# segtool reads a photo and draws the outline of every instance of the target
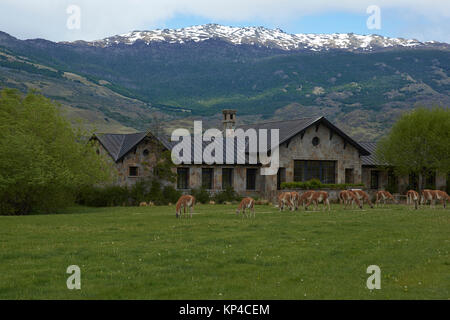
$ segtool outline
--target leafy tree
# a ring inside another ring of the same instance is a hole
[[[419,176],[419,188],[422,188],[424,184],[424,179],[431,169],[445,175],[450,172],[450,109],[446,108],[435,107],[431,109],[419,108],[404,114],[393,126],[388,136],[384,138],[379,142],[376,153],[377,158],[381,161],[385,163],[393,166],[397,174],[402,175],[413,173]]]
[[[108,180],[111,176],[111,170],[105,159],[98,156],[92,144],[85,138],[90,136],[81,129],[75,129],[61,114],[60,108],[51,101],[43,96],[32,92],[23,97],[17,90],[5,89],[0,92],[0,214],[27,214],[33,212],[46,212],[72,204],[77,190],[81,187]]]

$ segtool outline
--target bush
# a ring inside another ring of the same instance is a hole
[[[281,188],[284,189],[305,189],[309,190],[316,189],[345,189],[355,187],[362,187],[365,185],[363,184],[326,184],[322,183],[317,179],[311,179],[311,180],[304,182],[284,182],[281,184]]]
[[[140,205],[138,204],[144,201],[146,202],[148,201],[149,191],[151,187],[152,183],[150,180],[140,180],[135,183],[130,189],[129,193],[131,205]]]
[[[236,201],[240,201],[242,197],[241,197],[234,191],[233,187],[227,187],[226,189],[214,195],[213,200],[218,204],[222,204],[227,201],[229,202]]]
[[[173,186],[168,186],[164,187],[162,192],[163,198],[167,203],[164,204],[172,203],[176,203],[181,195],[182,195],[181,191],[176,190]]]
[[[131,188],[119,186],[109,186],[103,187],[95,186],[88,186],[83,188],[78,191],[76,199],[76,203],[82,205],[98,207],[109,206],[118,206],[127,205],[136,206],[143,202],[152,202],[157,205],[166,205],[169,203],[175,203],[181,195],[181,192],[177,190],[172,186],[166,186],[161,190],[161,183],[157,180],[142,180],[137,182]]]
[[[112,206],[118,206],[130,204],[129,197],[130,199],[128,187],[114,186],[100,187],[88,186],[83,187],[85,188],[80,189],[76,197],[76,203],[81,205],[97,207]]]
[[[168,203],[169,202],[165,200],[163,196],[161,183],[157,180],[152,180],[151,185],[148,193],[143,201],[152,201],[154,204],[159,205],[163,205]]]
[[[197,189],[192,189],[191,191],[191,195],[195,197],[196,201],[196,202],[205,204],[209,202],[211,198],[209,192],[204,188],[201,188]]]

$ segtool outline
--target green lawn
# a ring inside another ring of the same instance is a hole
[[[0,216],[0,299],[277,299],[450,299],[450,212],[448,208],[410,210],[400,205],[377,209],[343,210],[335,204],[331,213],[320,211],[279,212],[271,206],[256,206],[256,219],[241,219],[234,214],[235,206],[215,205],[198,205],[192,220],[175,218],[174,207],[142,207],[92,208],[76,207],[55,215]],[[66,286],[66,268],[73,264],[81,267],[81,290],[68,290]],[[381,268],[381,290],[366,289],[367,267],[374,264]]]

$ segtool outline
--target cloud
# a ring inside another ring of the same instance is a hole
[[[217,22],[226,21],[232,23],[245,23],[249,21],[264,21],[271,25],[284,21],[291,21],[309,15],[336,12],[344,12],[365,15],[367,6],[377,5],[383,10],[399,9],[406,12],[413,17],[421,17],[430,23],[425,29],[433,30],[434,34],[446,34],[445,30],[440,27],[450,16],[450,0],[433,0],[432,5],[427,0],[335,0],[331,1],[321,0],[310,1],[290,0],[229,0],[225,1],[199,0],[161,0],[155,1],[147,0],[47,0],[2,0],[0,4],[0,29],[21,38],[41,37],[53,40],[73,40],[80,39],[91,40],[135,30],[150,29],[163,25],[168,20],[180,15],[198,16]],[[81,30],[69,30],[66,26],[68,15],[66,11],[67,7],[72,4],[81,7]],[[412,24],[411,30],[415,29]]]

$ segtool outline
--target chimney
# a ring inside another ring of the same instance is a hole
[[[226,109],[224,110],[222,110],[223,116],[223,133],[226,134],[226,129],[233,129],[235,128],[236,118],[236,110]]]

